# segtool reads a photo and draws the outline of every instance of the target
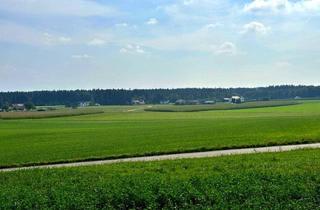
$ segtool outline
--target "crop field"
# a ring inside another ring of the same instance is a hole
[[[193,112],[200,111],[221,110],[226,110],[241,109],[260,108],[267,107],[284,106],[300,104],[296,101],[284,100],[278,100],[276,101],[266,101],[248,102],[240,104],[236,104],[224,103],[220,102],[215,104],[209,105],[158,105],[150,107],[145,109],[145,111],[167,112]]]
[[[102,110],[97,108],[93,109],[83,108],[76,109],[66,108],[58,108],[60,109],[49,111],[38,111],[18,112],[0,112],[0,119],[8,120],[9,119],[30,119],[51,118],[60,117],[73,116],[96,114],[103,113],[103,111]]]
[[[74,168],[32,170],[0,173],[0,203],[2,209],[94,209],[98,208],[109,209],[224,209],[320,209],[320,149],[315,150],[303,150],[280,153],[241,155],[213,158],[136,163],[126,163]]]
[[[37,119],[24,119],[0,120],[0,167],[11,167],[15,166],[77,161],[81,160],[108,159],[119,157],[125,157],[197,151],[203,151],[217,149],[249,147],[272,145],[316,142],[320,142],[320,101],[307,101],[297,105],[263,108],[194,112],[147,112],[143,110],[149,106],[116,106],[98,107],[105,113],[78,116]]]

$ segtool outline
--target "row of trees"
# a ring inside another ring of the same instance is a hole
[[[104,89],[82,90],[65,90],[43,91],[21,92],[0,92],[0,107],[6,104],[23,103],[31,102],[36,105],[49,105],[74,104],[85,101],[89,101],[103,105],[122,105],[131,104],[133,99],[142,99],[147,103],[154,104],[163,101],[167,101],[174,102],[179,99],[192,100],[200,99],[221,100],[226,97],[229,97],[233,95],[239,95],[244,97],[248,100],[257,99],[257,100],[266,99],[286,99],[298,96],[305,98],[320,97],[320,86],[299,86],[286,85],[282,86],[274,86],[254,88],[193,88],[171,89],[137,89],[133,90],[119,89]]]

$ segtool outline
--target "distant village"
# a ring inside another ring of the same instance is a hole
[[[208,105],[212,104],[211,105],[216,103],[216,100],[193,100],[179,99],[174,102],[170,102],[169,100],[160,101],[160,104],[167,104],[184,105]],[[245,101],[244,97],[240,96],[231,96],[233,97],[223,99],[223,102],[228,103],[237,104],[244,103]],[[137,100],[132,100],[132,105],[142,105],[146,104],[144,100],[143,99],[139,99]]]
[[[51,111],[56,109],[56,108],[48,106],[42,106],[36,107],[33,103],[29,102],[30,103],[23,103],[25,104],[20,103],[7,105],[0,107],[0,112],[9,112],[18,111],[22,112],[27,111]],[[179,99],[175,101],[163,100],[158,103],[160,104],[167,105],[171,104],[172,105],[212,105],[217,103],[217,101],[215,100],[195,100]],[[95,103],[91,101],[85,101],[77,103],[67,104],[66,103],[65,107],[76,108],[81,107],[100,106],[100,104],[99,103]],[[219,100],[218,102],[222,102],[232,104],[240,104],[245,102],[245,98],[241,96],[230,96],[232,97],[223,98],[223,101]],[[131,105],[143,105],[148,104],[142,99],[133,99],[130,104]],[[298,100],[302,98],[298,96],[297,96],[293,99]],[[266,99],[264,100],[268,100],[270,99]]]

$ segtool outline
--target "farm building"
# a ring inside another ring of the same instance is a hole
[[[216,102],[212,100],[207,100],[202,102],[204,104],[215,104]]]
[[[22,111],[24,111],[26,109],[24,104],[12,104],[11,107],[13,110]]]
[[[238,104],[243,103],[244,102],[244,98],[240,96],[232,96],[231,99],[231,103]]]
[[[176,101],[175,104],[176,105],[185,105],[186,104],[186,100],[180,99]]]
[[[79,105],[81,107],[86,107],[90,106],[91,102],[90,101],[86,101],[84,102],[80,102]]]
[[[145,103],[145,101],[141,99],[139,100],[132,100],[132,105],[144,105]]]
[[[160,104],[170,104],[170,101],[168,100],[164,100],[160,101]]]

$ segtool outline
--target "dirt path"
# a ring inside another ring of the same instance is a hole
[[[185,153],[165,155],[149,156],[128,158],[109,160],[88,161],[82,162],[68,163],[37,166],[23,167],[4,169],[0,169],[0,172],[3,172],[32,169],[49,168],[74,167],[96,165],[117,163],[126,162],[138,162],[149,161],[168,160],[179,159],[192,158],[196,158],[215,157],[228,155],[247,154],[257,153],[276,152],[288,151],[300,149],[313,148],[320,148],[320,143],[316,143],[312,144],[289,145],[281,146],[275,146],[267,147],[251,148],[235,149],[212,151],[203,152]]]

